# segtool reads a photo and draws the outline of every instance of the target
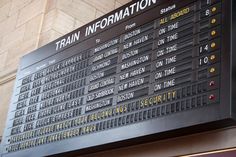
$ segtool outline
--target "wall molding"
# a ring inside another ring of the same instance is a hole
[[[7,83],[15,79],[16,79],[17,68],[16,70],[15,68],[15,70],[13,70],[1,76],[0,77],[0,85],[6,84]]]

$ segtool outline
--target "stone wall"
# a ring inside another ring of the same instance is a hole
[[[13,89],[15,77],[20,57],[26,54],[83,25],[126,3],[131,0],[0,0],[0,137],[2,134],[4,129],[8,107]],[[85,156],[87,157],[139,157],[159,157],[176,156],[222,149],[231,148],[236,147],[236,129],[231,128],[184,137],[156,142],[132,147],[128,147],[100,153]]]

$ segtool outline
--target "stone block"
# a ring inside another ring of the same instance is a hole
[[[75,18],[74,18],[67,14],[62,11],[61,11],[58,9],[56,10],[57,14],[56,12],[56,17],[53,25],[53,29],[62,34],[66,34],[72,31],[73,31],[74,28]]]
[[[52,29],[48,31],[40,34],[39,45],[38,45],[39,47],[43,46],[56,39],[62,36],[63,35],[58,32]]]
[[[115,9],[119,8],[120,7],[124,5],[116,1],[115,4]]]
[[[1,58],[0,65],[0,71],[3,71],[4,69],[5,64],[7,55],[7,51],[3,52],[0,52],[0,60]]]
[[[11,5],[10,1],[8,4],[7,2],[4,6],[0,7],[0,22],[4,21],[7,17],[8,17]]]
[[[3,37],[4,36],[0,36],[0,48],[2,43]],[[1,53],[1,52],[4,50],[0,50],[0,55]]]
[[[49,12],[45,14],[42,27],[41,32],[42,33],[46,32],[52,29],[54,24],[55,19],[57,15],[57,9],[54,9]]]
[[[1,47],[3,50],[6,49],[15,47],[17,45],[23,41],[23,39],[25,31],[25,25],[22,25],[22,26],[9,33],[5,36],[3,38],[2,42]]]
[[[38,36],[35,36],[28,40],[24,40],[24,41],[20,46],[19,50],[20,56],[21,57],[33,51],[38,48],[39,39]]]
[[[16,44],[15,46],[8,49],[7,58],[7,63],[6,61],[5,66],[6,70],[9,70],[10,68],[8,67],[11,67],[11,71],[12,70],[16,70],[18,67],[19,61],[21,57],[36,49],[38,45],[38,39],[37,37],[33,38],[32,36],[32,38],[26,41]]]
[[[107,13],[113,10],[114,10],[115,6],[115,0],[108,0],[110,1],[106,0],[84,0],[84,2],[85,2],[97,9],[105,13]]]
[[[22,40],[27,41],[33,38],[38,38],[41,31],[43,20],[44,14],[39,14],[39,15],[35,17],[26,23],[26,30],[24,34],[24,39]]]
[[[74,28],[75,23],[75,19],[69,15],[58,9],[54,9],[52,10],[46,14],[44,20],[42,28],[42,33],[49,31],[52,29],[62,34],[65,34],[71,32]]]
[[[9,33],[13,31],[14,31],[16,24],[17,18],[17,14],[15,14],[11,16],[4,20],[5,21],[0,22],[0,29],[1,27],[0,32],[0,37],[3,37]]]
[[[5,80],[5,78],[7,78],[11,75],[16,73],[17,71],[16,67],[18,67],[19,61],[19,60],[15,62],[18,64],[12,65],[12,64],[6,67],[5,66],[3,71],[0,71],[0,80],[1,78],[0,82],[1,80]]]
[[[77,29],[83,26],[85,24],[79,20],[76,20],[74,25],[74,29]]]
[[[17,70],[20,58],[26,54],[33,51],[34,50],[38,47],[38,41],[39,41],[38,37],[32,37],[32,38],[26,41],[27,40],[19,40],[14,42],[13,45],[15,46],[10,46],[7,50],[4,55],[6,61],[4,62],[3,60],[1,68],[4,70],[0,70],[0,77],[6,75],[7,75],[12,72]]]
[[[133,0],[115,0],[118,2],[123,5],[132,1]]]
[[[44,12],[45,10],[47,0],[33,0],[32,2],[20,10],[17,22],[17,27],[25,23],[34,17]]]
[[[7,77],[11,74],[16,72],[19,66],[20,60],[20,56],[18,55],[16,57],[15,55],[12,59],[11,57],[11,60],[8,62],[7,58],[5,63],[4,70],[2,71],[0,71],[0,77],[3,78]],[[7,57],[8,59],[8,56],[9,52],[8,51],[6,59]]]
[[[47,3],[46,9],[45,12],[47,13],[52,10],[55,9],[56,9],[57,1],[59,0],[48,0]]]
[[[0,9],[2,7],[10,1],[8,0],[0,0]]]
[[[98,18],[104,15],[105,13],[102,12],[98,10],[96,12],[96,18]]]
[[[31,0],[12,0],[12,3],[11,8],[9,13],[9,17],[10,16],[16,13],[21,9],[24,7],[25,7],[31,2],[33,1]]]
[[[7,57],[7,61],[5,65],[5,68],[8,68],[6,69],[7,71],[10,65],[15,65],[14,68],[15,69],[17,69],[17,66],[19,62],[19,60],[22,55],[19,50],[20,50],[20,44],[15,44],[17,45],[13,45],[15,46],[8,49]]]
[[[93,20],[94,20],[96,13],[96,8],[95,8],[87,3],[83,1],[79,0],[74,1],[68,0],[59,0],[57,4],[57,8],[63,11],[67,14],[77,19],[84,23],[87,23]]]

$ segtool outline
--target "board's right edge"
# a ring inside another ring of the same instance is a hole
[[[236,1],[234,0],[230,0],[231,4],[232,4],[231,11],[231,43],[231,80],[231,104],[232,112],[231,110],[232,117],[235,121],[236,119]]]

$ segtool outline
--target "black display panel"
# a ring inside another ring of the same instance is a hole
[[[88,153],[161,139],[229,126],[234,124],[235,112],[234,102],[235,84],[235,67],[233,50],[235,50],[235,39],[233,35],[235,31],[232,8],[235,4],[229,0],[140,0],[128,4],[72,32],[45,46],[23,57],[18,70],[16,82],[8,115],[7,123],[2,144],[2,157],[31,157],[69,155]]]

